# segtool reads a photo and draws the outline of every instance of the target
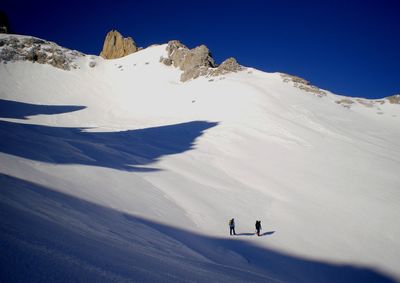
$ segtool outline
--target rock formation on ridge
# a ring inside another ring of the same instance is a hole
[[[106,59],[111,59],[120,58],[135,52],[139,50],[138,49],[134,41],[131,37],[124,38],[118,31],[114,30],[108,32],[106,36],[100,56]]]
[[[304,79],[297,76],[296,76],[283,73],[280,74],[284,82],[289,83],[293,83],[293,86],[302,90],[306,92],[312,93],[317,96],[322,97],[322,96],[326,96],[326,92],[322,90],[316,86],[310,84],[310,82]]]
[[[69,70],[72,68],[76,69],[77,67],[73,60],[86,55],[77,51],[64,48],[52,42],[32,37],[25,37],[9,35],[5,35],[0,38],[0,62],[5,62],[3,63],[18,61],[29,61],[42,64],[48,64],[60,69]]]
[[[388,99],[390,103],[393,104],[400,104],[400,94],[395,94],[397,95],[394,95],[386,97],[387,101]]]
[[[161,57],[159,61],[168,66],[172,65],[183,71],[180,80],[183,82],[203,76],[216,76],[238,71],[244,68],[238,64],[234,58],[230,58],[226,60],[219,66],[216,65],[209,50],[204,44],[191,49],[188,48],[180,42],[176,40],[168,41],[167,49],[168,58]]]
[[[242,69],[243,69],[243,67],[239,65],[235,58],[231,57],[224,61],[215,69],[211,71],[211,75],[213,76],[217,76],[226,74],[232,72],[236,72]]]

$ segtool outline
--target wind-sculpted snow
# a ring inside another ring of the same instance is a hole
[[[226,239],[206,236],[139,217],[108,208],[64,194],[43,186],[0,173],[0,220],[2,224],[0,228],[1,251],[0,256],[0,282],[172,282],[357,282],[392,283],[393,279],[375,270],[361,266],[337,265],[299,257],[256,246],[243,240]],[[266,241],[269,236],[268,232],[264,233]],[[235,260],[239,256],[241,261]]]

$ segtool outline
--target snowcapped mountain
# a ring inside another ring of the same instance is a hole
[[[395,282],[400,280],[400,120],[399,96],[376,100],[340,96],[313,86],[301,78],[279,73],[267,73],[251,68],[240,67],[230,72],[213,64],[194,73],[176,67],[170,44],[151,46],[121,58],[109,60],[62,48],[53,43],[25,36],[0,35],[0,215],[1,223],[0,282],[74,281],[205,282]],[[231,217],[236,219],[236,236],[229,236],[228,221]],[[254,235],[255,220],[262,220],[262,237]],[[188,75],[182,83],[182,72]]]

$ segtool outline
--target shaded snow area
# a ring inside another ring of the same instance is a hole
[[[160,63],[159,59],[166,56],[166,44],[147,48],[120,59],[106,60],[96,56],[79,56],[70,60],[77,67],[65,70],[44,63],[16,60],[0,64],[0,282],[400,282],[400,170],[400,104],[352,99],[351,107],[342,107],[348,98],[310,87],[300,87],[279,73],[266,73],[248,67],[237,73],[210,78],[204,77],[182,83],[180,70]],[[229,236],[228,221],[235,217],[237,235]],[[255,236],[255,220],[261,220],[261,237]]]

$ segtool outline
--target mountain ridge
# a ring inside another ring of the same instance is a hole
[[[76,69],[78,66],[72,63],[80,57],[89,56],[94,59],[96,55],[88,55],[78,51],[62,47],[55,43],[31,36],[7,34],[0,34],[0,62],[6,63],[21,60],[35,62],[41,64],[45,63],[64,70]],[[238,64],[235,58],[231,57],[222,62],[220,65],[216,65],[211,57],[211,64],[207,63],[209,59],[204,62],[196,63],[190,63],[187,68],[182,58],[177,60],[178,57],[185,57],[190,50],[184,45],[178,41],[172,40],[165,46],[169,54],[165,57],[161,56],[159,61],[167,66],[173,65],[183,71],[180,80],[183,82],[203,76],[209,77],[225,75],[229,73],[245,70],[246,68]],[[341,95],[345,98],[334,101],[346,108],[350,108],[354,103],[363,105],[367,107],[384,104],[386,100],[391,104],[400,104],[400,94],[396,94],[379,99],[357,98]],[[306,80],[297,76],[284,73],[280,73],[284,82],[292,82],[295,87],[302,89],[307,92],[320,96],[325,96],[326,93]],[[131,41],[134,47],[131,51],[107,51],[110,52],[120,52],[117,58],[104,58],[108,60],[122,58],[128,55],[142,50],[142,48],[137,48],[130,36],[127,41]],[[202,45],[199,54],[193,56],[195,61],[202,59],[197,59],[211,54],[206,46]],[[123,37],[115,30],[108,33],[104,43],[105,47],[111,39],[106,39],[109,37],[118,37],[122,43]],[[185,53],[177,56],[176,54],[178,49],[182,49]],[[95,67],[96,59],[90,63],[90,67]],[[191,50],[196,50],[200,48],[197,47]],[[120,50],[121,46],[115,49]]]

